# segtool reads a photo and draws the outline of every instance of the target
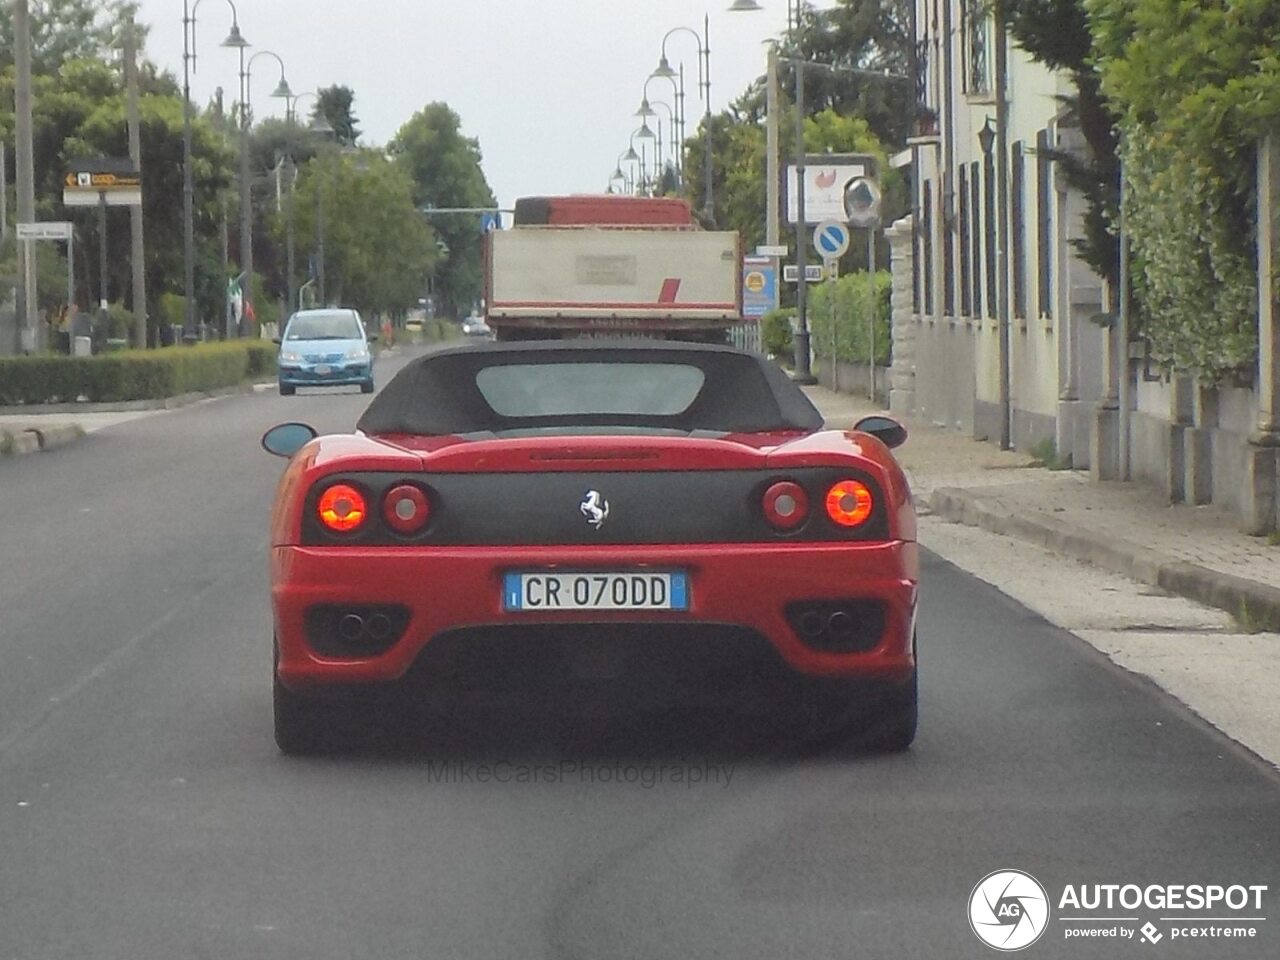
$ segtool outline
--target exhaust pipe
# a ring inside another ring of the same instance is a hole
[[[349,613],[341,618],[338,627],[339,636],[346,642],[356,642],[364,636],[366,629],[365,621],[360,615]]]
[[[801,633],[806,637],[811,639],[816,638],[822,634],[824,627],[820,614],[815,609],[807,609],[800,617],[798,623]]]
[[[838,610],[832,613],[828,619],[827,628],[833,639],[847,639],[853,634],[855,626],[854,620],[847,612]]]
[[[385,642],[391,635],[393,631],[393,626],[390,620],[385,614],[376,613],[369,618],[367,625],[368,634],[371,640],[378,643]]]

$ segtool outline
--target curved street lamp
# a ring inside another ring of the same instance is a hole
[[[253,310],[254,295],[253,217],[251,193],[249,153],[249,135],[252,119],[251,92],[251,72],[253,62],[264,55],[275,59],[280,67],[280,79],[272,97],[287,98],[293,95],[286,81],[284,62],[278,54],[269,50],[261,50],[254,54],[245,63],[242,52],[240,77],[241,85],[240,111],[241,167],[240,197],[241,211],[241,267],[244,272],[241,289],[245,306],[243,316]]]
[[[184,0],[183,9],[183,163],[184,235],[184,337],[195,336],[194,230],[194,183],[192,153],[192,117],[190,87],[190,75],[195,71],[196,61],[195,42],[196,12],[202,0]],[[231,9],[233,17],[231,29],[221,47],[239,49],[242,69],[244,61],[244,49],[249,46],[240,30],[237,9],[233,0],[226,0]]]
[[[684,158],[683,154],[685,134],[683,63],[677,76],[659,77],[652,74],[644,81],[644,96],[647,100],[648,85],[655,79],[666,79],[671,83],[672,87],[674,105],[671,141],[675,162],[677,180],[683,187]]]
[[[682,185],[680,174],[680,161],[676,136],[676,113],[672,106],[661,100],[650,101],[646,93],[642,99],[642,103],[634,115],[643,118],[656,117],[658,154],[657,161],[659,170],[664,171],[666,167],[663,146],[661,117],[652,107],[661,107],[667,112],[670,132],[668,143],[675,158],[672,167],[675,172],[677,185]]]
[[[677,73],[671,66],[667,56],[667,41],[675,34],[681,33],[693,36],[699,57],[699,82],[704,108],[704,145],[705,149],[704,174],[704,216],[709,223],[714,223],[712,123],[710,99],[710,69],[709,14],[704,14],[703,32],[700,36],[696,30],[685,26],[674,27],[665,34],[662,40],[659,64],[650,76],[675,80]]]

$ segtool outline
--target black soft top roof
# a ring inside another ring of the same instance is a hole
[[[728,347],[661,341],[615,340],[582,340],[470,345],[439,350],[412,361],[378,394],[356,425],[365,434],[453,435],[530,428],[617,426],[668,428],[688,431],[755,432],[820,429],[824,420],[808,398],[779,367],[765,358]],[[574,414],[570,416],[502,416],[486,402],[475,379],[482,369],[499,365],[555,363],[675,363],[697,367],[704,375],[704,385],[689,408],[676,416]]]

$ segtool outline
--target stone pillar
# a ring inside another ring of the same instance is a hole
[[[1262,535],[1275,531],[1280,523],[1280,356],[1280,305],[1275,294],[1280,267],[1280,132],[1273,132],[1262,140],[1258,152],[1258,240],[1259,345],[1258,380],[1255,392],[1257,407],[1257,427],[1247,446],[1242,526],[1246,533]]]
[[[892,284],[891,307],[892,363],[889,373],[889,410],[897,416],[910,417],[915,413],[915,367],[916,323],[913,311],[913,269],[912,218],[908,216],[896,221],[885,233],[890,246]]]

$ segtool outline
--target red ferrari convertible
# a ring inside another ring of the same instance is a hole
[[[730,348],[655,342],[553,342],[469,345],[428,354],[409,363],[370,404],[353,434],[321,436],[305,424],[281,424],[262,438],[268,451],[291,458],[277,491],[271,521],[271,585],[275,638],[274,704],[276,741],[287,754],[322,749],[344,706],[390,687],[447,690],[544,684],[548,674],[606,682],[620,675],[664,675],[675,684],[702,683],[732,699],[776,686],[806,703],[858,715],[863,734],[880,749],[904,750],[915,737],[917,714],[915,623],[918,570],[915,517],[907,481],[889,449],[905,441],[905,429],[887,417],[867,417],[851,430],[824,430],[821,416],[803,392],[769,360]]]

